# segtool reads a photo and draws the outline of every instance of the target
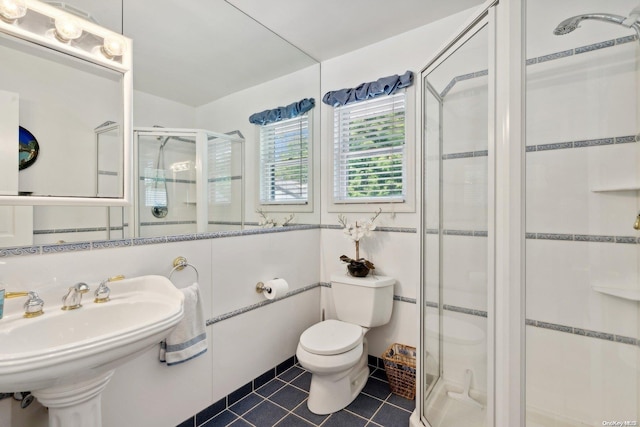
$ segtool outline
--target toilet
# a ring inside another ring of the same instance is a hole
[[[296,353],[299,363],[312,374],[307,406],[311,412],[321,415],[337,412],[350,404],[362,390],[369,376],[368,359],[368,347],[365,335],[370,328],[383,325],[389,322],[392,311],[394,278],[381,276],[353,277],[345,273],[331,275],[332,293],[337,319],[328,319],[311,326],[301,334]]]

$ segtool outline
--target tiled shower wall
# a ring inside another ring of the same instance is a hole
[[[604,419],[637,420],[640,395],[640,343],[638,302],[601,293],[594,288],[603,287],[634,289],[640,296],[639,277],[640,234],[632,227],[640,206],[637,190],[609,191],[616,188],[639,187],[638,98],[637,37],[609,37],[605,34],[594,44],[592,31],[579,31],[569,40],[531,30],[527,47],[530,52],[527,70],[526,235],[527,403],[530,413],[600,425]],[[530,1],[531,19],[545,12]],[[625,30],[603,26],[602,30],[619,36]]]

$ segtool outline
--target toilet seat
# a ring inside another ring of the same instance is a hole
[[[333,319],[329,319],[316,324],[310,327],[302,333],[299,343],[302,348],[310,353],[318,355],[335,355],[344,353],[353,349],[362,343],[363,337],[363,330],[361,326]]]

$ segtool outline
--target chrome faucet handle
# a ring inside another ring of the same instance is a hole
[[[24,317],[28,318],[35,317],[42,315],[44,312],[43,310],[44,302],[35,291],[30,291],[28,298],[23,307],[25,310]]]
[[[73,310],[82,307],[81,303],[82,295],[90,290],[86,283],[81,282],[69,288],[67,293],[62,299],[63,306],[60,308],[63,310]]]
[[[110,301],[110,289],[107,285],[107,283],[122,280],[126,277],[122,275],[111,277],[101,282],[99,286],[94,293],[95,297],[94,302],[97,303],[104,303]]]
[[[44,302],[35,291],[30,291],[28,292],[5,292],[5,298],[8,299],[26,296],[27,300],[23,306],[25,311],[24,316],[22,317],[29,318],[36,317],[41,315],[45,312],[43,310]]]

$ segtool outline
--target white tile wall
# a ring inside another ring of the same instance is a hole
[[[419,235],[414,233],[374,231],[371,236],[364,237],[360,243],[360,255],[374,263],[376,274],[393,277],[397,280],[393,294],[409,298],[417,298],[418,286],[420,279],[420,248]],[[321,280],[328,283],[332,274],[346,270],[346,264],[338,259],[342,254],[355,258],[355,246],[353,242],[345,237],[341,229],[321,229],[322,268],[321,273]],[[354,214],[352,218],[367,217],[367,216]]]
[[[479,237],[444,235],[443,239],[442,252],[442,264],[443,268],[442,277],[443,284],[442,291],[444,304],[485,311],[487,310],[487,285],[488,281],[487,272],[488,259],[487,258],[488,246],[487,237]]]
[[[635,100],[635,62],[628,59],[634,57],[637,46],[634,42],[534,65],[527,66],[527,145],[533,145],[623,135],[632,135],[636,133],[637,104]],[[556,53],[555,45],[550,45],[548,53]]]
[[[443,228],[458,230],[487,230],[488,219],[487,215],[488,209],[488,184],[487,157],[469,157],[443,161]]]
[[[526,383],[527,403],[532,409],[552,416],[556,415],[592,426],[601,426],[603,421],[618,420],[638,420],[638,402],[640,398],[638,375],[640,351],[639,347],[531,327],[527,327],[526,333],[527,339],[527,360]]]
[[[210,328],[213,345],[213,397],[211,403],[216,401],[295,354],[300,335],[307,328],[320,320],[319,301],[319,288],[311,290],[236,317],[231,318],[215,324]]]
[[[596,286],[638,287],[638,245],[628,244],[571,242],[528,239],[526,244],[527,258],[527,317],[536,320],[638,338],[638,303],[595,292],[591,287]]]
[[[608,235],[621,236],[636,236],[637,232],[632,227],[638,211],[638,191],[604,192],[593,192],[597,189],[640,184],[638,162],[640,155],[640,143],[627,143],[607,146],[552,150],[540,152],[531,152],[526,155],[527,185],[527,223],[526,228],[528,232]],[[621,135],[613,129],[610,136]]]

